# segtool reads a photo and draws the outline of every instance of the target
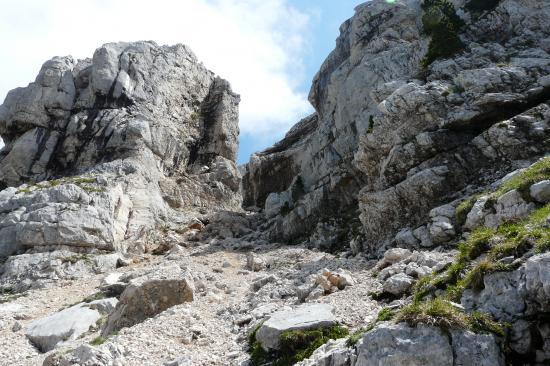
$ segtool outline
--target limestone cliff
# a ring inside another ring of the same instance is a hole
[[[0,255],[5,256],[31,248],[51,249],[64,246],[88,250],[95,249],[124,252],[128,250],[144,251],[151,231],[162,222],[182,215],[176,211],[184,207],[184,221],[190,212],[209,211],[225,208],[237,209],[240,205],[239,176],[235,163],[238,141],[238,110],[239,96],[233,93],[228,83],[207,70],[186,46],[161,47],[151,42],[107,44],[96,50],[92,59],[76,60],[70,57],[56,57],[45,63],[35,81],[26,87],[11,90],[0,108],[0,135],[6,144],[0,152],[0,184],[4,190],[0,193]]]
[[[441,204],[454,201],[483,188],[490,183],[546,154],[549,148],[548,101],[550,97],[550,56],[549,31],[545,25],[550,18],[549,3],[538,0],[504,0],[478,10],[476,1],[455,1],[455,7],[448,15],[442,14],[437,1],[400,0],[392,2],[374,0],[357,7],[355,15],[342,25],[336,48],[329,56],[314,80],[309,97],[317,113],[297,124],[281,142],[251,158],[243,181],[245,204],[263,208],[269,220],[268,235],[272,240],[295,242],[306,239],[311,245],[326,248],[348,246],[342,242],[352,243],[354,250],[375,253],[381,248],[394,244],[397,232],[409,230],[416,244],[428,247],[441,243],[441,238],[428,234],[429,211]],[[459,47],[446,55],[427,60],[431,55],[444,52],[446,44],[430,33],[430,28],[447,21],[445,15],[457,23],[450,36],[458,37]]]

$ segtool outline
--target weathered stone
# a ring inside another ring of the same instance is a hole
[[[256,339],[265,351],[279,349],[280,341],[279,337],[283,332],[291,330],[300,330],[317,328],[322,327],[328,327],[336,324],[336,320],[332,312],[332,306],[325,304],[313,304],[304,304],[292,310],[279,311],[271,315],[269,319],[262,324],[256,334]]]
[[[401,261],[407,258],[411,255],[411,251],[407,249],[399,248],[394,248],[387,250],[384,254],[384,259],[383,259],[386,263],[393,264]]]
[[[44,318],[35,321],[28,326],[25,333],[28,339],[34,344],[43,352],[49,351],[59,346],[64,342],[76,339],[94,327],[99,319],[113,309],[118,301],[115,299],[108,299],[106,300],[100,300],[89,303],[83,303],[76,305]]]
[[[505,364],[501,350],[495,339],[495,335],[483,334],[477,334],[467,331],[454,331],[452,334],[452,345],[454,356],[454,361],[453,365],[460,366],[476,365],[483,366],[500,366]]]
[[[260,257],[257,255],[253,253],[248,253],[246,259],[246,268],[249,270],[256,272],[260,271],[266,268],[266,264],[264,260]]]
[[[3,267],[3,272],[0,277],[0,288],[7,289],[16,292],[22,292],[30,289],[43,287],[60,279],[67,279],[90,276],[98,273],[102,273],[114,270],[118,265],[121,255],[116,253],[100,255],[75,253],[68,251],[55,251],[42,253],[25,254],[9,257]]]
[[[39,247],[49,250],[66,246],[89,250],[126,251],[146,251],[149,239],[145,233],[165,220],[170,209],[201,207],[238,209],[241,202],[239,190],[240,175],[235,164],[238,134],[238,109],[239,97],[232,92],[229,84],[206,69],[186,46],[159,46],[152,42],[109,43],[96,50],[93,59],[76,61],[69,57],[57,57],[45,63],[35,81],[28,86],[10,91],[0,110],[0,134],[6,144],[0,155],[0,187],[12,186],[20,188],[0,192],[0,255],[5,256],[30,248]]]
[[[549,308],[550,304],[550,253],[544,253],[546,254],[539,255],[529,258],[525,264],[525,288],[530,299],[538,304],[541,309]]]
[[[125,352],[124,348],[111,342],[109,342],[98,347],[94,347],[90,345],[86,344],[81,345],[71,352],[52,353],[46,357],[42,365],[43,366],[79,366],[83,365],[106,366],[119,366],[124,364],[125,362],[124,354]]]
[[[346,339],[339,339],[337,340],[330,340],[325,344],[317,349],[312,355],[311,357],[306,360],[295,364],[298,366],[344,366],[352,364],[353,350],[346,346]]]
[[[380,325],[370,332],[366,333],[357,345],[357,355],[356,366],[395,365],[433,366],[454,365],[471,365],[494,366],[504,365],[502,354],[494,336],[490,335],[475,334],[467,331],[456,331],[452,332],[451,338],[439,328],[424,325],[420,325],[414,328],[402,323],[400,324],[384,324]]]
[[[192,301],[194,297],[194,285],[192,280],[187,273],[178,266],[174,266],[168,267],[161,267],[143,276],[130,280],[130,282],[122,294],[114,312],[110,314],[102,331],[102,335],[107,336],[113,332],[125,327],[129,327],[160,313],[173,306]]]
[[[550,201],[550,180],[545,180],[535,184],[530,187],[530,193],[531,197],[537,201],[542,203],[546,203]]]
[[[414,282],[414,278],[413,278],[406,274],[402,273],[398,273],[388,278],[385,282],[383,286],[383,291],[398,296],[408,292],[412,286]]]
[[[382,324],[370,332],[366,333],[357,345],[357,357],[356,366],[373,366],[377,365],[392,366],[410,365],[419,366],[453,366],[453,351],[446,335],[440,329],[421,325],[417,327],[412,328],[402,324]]]

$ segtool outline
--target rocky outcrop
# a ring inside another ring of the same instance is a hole
[[[75,60],[70,57],[56,57],[45,63],[35,81],[26,87],[11,90],[0,108],[0,134],[5,143],[0,153],[0,187],[5,188],[0,197],[0,228],[2,240],[0,254],[5,256],[36,247],[42,250],[62,246],[124,252],[146,250],[149,231],[168,217],[181,217],[177,210],[188,213],[226,208],[237,209],[240,205],[239,182],[240,177],[235,164],[238,134],[238,96],[232,92],[228,83],[207,70],[186,46],[159,46],[152,42],[109,43],[96,50],[92,59]]]
[[[313,83],[309,98],[316,110],[315,115],[299,123],[276,146],[251,157],[244,178],[245,203],[263,208],[269,220],[266,230],[273,240],[295,241],[306,238],[311,245],[326,248],[352,243],[355,250],[373,253],[396,242],[398,232],[415,232],[408,240],[427,247],[449,242],[456,234],[450,218],[430,211],[481,188],[548,152],[550,80],[550,62],[547,23],[550,16],[548,3],[538,0],[502,0],[482,14],[464,1],[455,1],[457,15],[463,24],[457,32],[465,46],[461,51],[446,58],[437,59],[425,68],[421,62],[431,41],[428,34],[423,31],[424,14],[431,11],[418,0],[394,1],[374,1],[358,6],[355,15],[342,26],[336,48],[327,59]],[[499,29],[494,36],[487,36],[486,29]],[[358,208],[360,212],[361,225],[356,222]]]
[[[422,326],[412,328],[402,324],[398,325],[383,325],[368,333],[360,340],[357,346],[357,357],[354,366],[386,365],[390,366],[407,365],[413,365],[417,366],[426,365],[432,366],[455,365],[482,365],[493,366],[504,365],[500,350],[493,336],[489,335],[479,335],[469,332],[456,331],[448,335],[436,327]]]
[[[31,289],[40,288],[57,281],[89,276],[95,274],[109,272],[123,265],[124,261],[120,254],[116,253],[95,255],[91,254],[83,254],[65,250],[57,250],[52,252],[34,253],[30,253],[9,257],[2,267],[0,277],[0,291],[5,292],[14,292],[19,293]]]

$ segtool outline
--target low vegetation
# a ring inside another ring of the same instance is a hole
[[[483,290],[483,278],[488,274],[495,272],[515,270],[515,266],[511,264],[504,264],[498,261],[508,256],[519,257],[531,249],[538,253],[550,251],[550,231],[547,226],[546,218],[550,216],[550,204],[534,211],[523,221],[516,223],[507,223],[502,225],[497,229],[481,227],[473,231],[468,239],[458,246],[459,252],[456,261],[452,264],[442,273],[437,273],[423,278],[415,284],[414,298],[417,302],[423,299],[429,294],[433,294],[437,290],[445,290],[445,295],[448,300],[459,301],[464,289],[469,288],[476,290]],[[477,259],[484,255],[482,260]]]
[[[547,157],[540,160],[525,170],[519,173],[501,185],[491,196],[497,198],[510,191],[516,189],[524,196],[529,197],[529,190],[530,186],[543,180],[550,179],[550,157]]]
[[[349,335],[348,329],[341,326],[336,326],[307,330],[295,330],[283,332],[280,337],[280,349],[275,352],[265,352],[256,338],[256,333],[260,326],[259,324],[249,336],[251,358],[253,365],[258,365],[269,364],[275,366],[282,366],[293,365],[310,357],[315,350],[332,339],[338,339],[343,338]]]
[[[422,66],[427,67],[434,61],[439,58],[449,57],[464,48],[464,44],[459,37],[459,33],[464,23],[456,13],[453,4],[447,0],[425,0],[423,6],[424,13],[422,20],[424,30],[431,38],[427,53],[422,61]]]
[[[24,297],[28,295],[27,293],[14,293],[13,291],[9,290],[0,290],[0,304],[10,302],[18,299],[19,298]]]
[[[457,223],[459,226],[463,226],[465,224],[467,217],[468,213],[470,212],[478,198],[478,196],[474,196],[462,202],[456,207],[455,212],[455,216]]]
[[[90,345],[97,346],[101,345],[106,342],[107,339],[101,336],[98,336],[89,342]]]
[[[455,329],[469,330],[479,333],[494,333],[501,336],[504,336],[504,327],[491,319],[488,315],[478,312],[467,314],[454,304],[448,301],[438,298],[432,300],[421,302],[415,302],[401,309],[396,317],[396,322],[405,322],[411,326],[415,326],[419,324],[423,324],[435,326],[448,330]]]
[[[92,177],[84,177],[70,177],[41,182],[40,183],[28,185],[17,190],[16,194],[24,193],[27,194],[36,191],[56,187],[63,184],[72,184],[76,185],[88,193],[104,192],[106,188],[97,185],[97,179]]]

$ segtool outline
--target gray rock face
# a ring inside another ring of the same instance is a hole
[[[452,344],[454,355],[454,365],[459,366],[475,365],[486,366],[496,366],[505,364],[501,351],[493,335],[483,334],[475,334],[471,332],[460,332],[456,331],[452,333]]]
[[[422,11],[419,0],[388,1],[376,0],[357,6],[355,15],[342,26],[336,48],[327,59],[313,83],[309,98],[317,113],[294,126],[285,138],[271,148],[253,156],[246,169],[243,182],[245,205],[267,208],[269,220],[266,236],[271,239],[296,241],[309,238],[311,245],[342,246],[352,242],[353,247],[371,253],[396,241],[400,245],[430,247],[448,242],[458,234],[454,214],[450,209],[429,212],[462,196],[465,190],[481,190],[497,179],[547,153],[550,128],[549,84],[550,58],[547,39],[550,35],[546,25],[550,19],[550,4],[541,0],[503,0],[482,18],[464,8],[465,1],[453,2],[466,23],[460,34],[466,45],[464,50],[449,58],[436,60],[424,71],[420,65],[430,40],[422,30]],[[529,203],[502,202],[500,220],[530,210]],[[360,211],[361,226],[356,220],[357,207]],[[412,238],[404,228],[408,228],[416,233]],[[324,240],[316,239],[328,230],[333,236],[323,234]],[[488,36],[487,29],[494,29],[494,37]]]
[[[116,253],[96,255],[75,253],[67,250],[58,251],[17,255],[9,257],[2,267],[2,273],[0,276],[0,289],[16,292],[23,292],[29,289],[33,289],[40,288],[50,283],[63,279],[70,279],[84,277],[99,273],[103,273],[111,271],[118,267],[122,257]]]
[[[353,352],[350,348],[346,347],[346,339],[341,339],[337,340],[331,340],[316,350],[310,358],[295,365],[298,366],[347,366],[352,365]]]
[[[498,272],[484,277],[484,289],[477,293],[470,290],[465,291],[461,301],[463,306],[468,310],[476,309],[489,314],[496,320],[512,324],[510,347],[525,357],[539,357],[541,363],[550,361],[545,347],[550,340],[550,335],[546,331],[546,321],[537,317],[546,310],[550,304],[550,281],[549,272],[550,264],[550,252],[530,257],[518,270],[510,272]],[[534,319],[529,322],[525,319]]]
[[[49,316],[35,321],[29,325],[25,333],[28,339],[34,344],[43,352],[49,351],[61,345],[63,342],[76,339],[83,334],[89,331],[91,327],[95,326],[98,320],[112,310],[118,301],[114,298],[112,299],[99,300],[88,303],[82,303],[71,307]]]
[[[545,180],[535,184],[530,187],[530,194],[532,198],[539,202],[544,203],[550,202],[550,180]]]
[[[406,365],[415,366],[474,365],[493,366],[504,365],[500,350],[493,336],[476,334],[469,332],[453,332],[450,337],[438,328],[423,325],[413,328],[403,324],[383,324],[364,335],[357,345],[357,359],[354,366],[374,366],[378,365],[397,366]]]
[[[115,310],[109,316],[102,332],[102,336],[107,336],[114,332],[126,327],[132,326],[158,314],[173,306],[192,301],[194,297],[194,286],[192,278],[183,270],[178,265],[167,267],[162,267],[140,277],[132,279],[122,294]]]
[[[382,325],[364,336],[358,345],[356,366],[372,366],[376,365],[399,366],[397,365],[426,366],[453,366],[453,357],[452,348],[447,338],[442,331],[436,328],[424,326],[420,326],[416,328],[410,328],[404,325]]]
[[[332,307],[327,304],[319,304],[314,303],[310,304],[304,304],[292,310],[284,310],[272,314],[270,318],[262,324],[256,334],[256,339],[266,351],[278,349],[280,344],[280,336],[284,331],[293,330],[309,329],[323,327],[328,327],[336,324],[336,320],[332,312]]]
[[[109,43],[96,50],[92,59],[75,61],[70,57],[57,57],[45,63],[35,81],[26,87],[11,90],[0,108],[0,134],[6,145],[0,153],[0,188],[19,187],[2,191],[0,195],[0,254],[5,256],[36,246],[64,246],[115,251],[142,251],[147,249],[147,231],[166,218],[179,215],[172,209],[190,211],[226,208],[238,209],[240,205],[239,181],[240,175],[235,164],[238,134],[238,96],[232,92],[228,83],[207,70],[186,46],[159,46],[152,42]]]

